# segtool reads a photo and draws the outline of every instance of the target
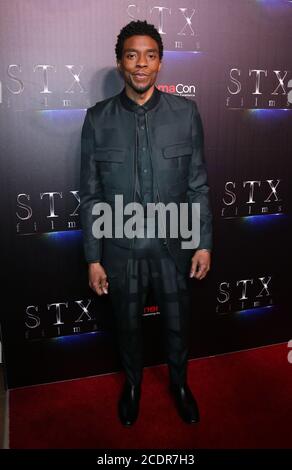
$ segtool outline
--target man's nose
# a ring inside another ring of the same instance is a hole
[[[139,57],[138,57],[136,65],[140,67],[146,66],[147,64],[147,62],[146,57],[142,56],[141,56]]]

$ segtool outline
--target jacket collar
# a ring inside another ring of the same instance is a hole
[[[150,98],[142,105],[137,104],[137,103],[127,96],[126,92],[126,88],[124,87],[120,94],[119,94],[121,102],[124,107],[130,111],[136,112],[139,110],[137,109],[142,109],[146,112],[155,107],[158,103],[160,99],[160,92],[156,86],[154,86],[154,89],[152,94]]]

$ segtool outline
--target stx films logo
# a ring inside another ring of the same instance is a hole
[[[59,337],[62,336],[77,335],[83,333],[95,332],[106,335],[106,332],[100,325],[96,317],[96,312],[98,312],[98,307],[96,298],[92,299],[86,299],[54,302],[44,305],[34,304],[25,306],[24,321],[24,337],[28,340]],[[144,307],[144,317],[159,315],[160,313],[157,305],[149,305]]]
[[[163,6],[160,2],[159,6],[150,4],[150,2],[137,2],[134,4],[129,4],[127,8],[127,14],[131,20],[137,20],[143,18],[147,19],[147,21],[155,25],[162,37],[165,50],[174,51],[190,51],[194,52],[200,50],[200,43],[197,29],[195,22],[198,17],[198,9],[194,0],[192,3],[196,8],[182,7],[177,8],[175,7]]]
[[[219,283],[217,293],[217,299],[216,312],[221,315],[230,314],[246,310],[269,306],[273,305],[272,291],[272,276],[268,275],[264,275],[256,278],[251,278],[235,280],[225,280]]]
[[[69,190],[67,191],[48,191],[37,193],[19,193],[16,197],[16,233],[21,235],[62,231],[69,230],[76,230],[80,228],[78,211],[80,203],[79,193],[75,190]]]
[[[227,87],[226,107],[230,109],[288,109],[291,105],[291,93],[288,92],[292,85],[292,73],[288,70],[274,70],[251,68],[247,70],[234,67],[230,69],[228,73],[229,77],[229,81]]]
[[[83,299],[81,300],[50,303],[43,307],[39,305],[28,305],[25,310],[24,324],[25,326],[25,339],[49,338],[88,332],[102,331],[98,326],[97,321],[95,316],[96,308],[91,308],[93,303],[91,299]]]
[[[263,215],[279,213],[283,212],[283,208],[281,194],[281,179],[268,179],[266,180],[255,180],[233,181],[226,181],[222,198],[221,215],[223,218],[236,217],[240,217],[252,215]]]
[[[14,110],[35,109],[63,109],[86,108],[91,106],[84,83],[88,83],[90,77],[83,77],[84,71],[84,65],[77,64],[73,65],[70,64],[60,65],[44,63],[32,64],[31,66],[14,63],[7,65],[6,76],[1,77],[0,86],[0,108],[10,108]]]

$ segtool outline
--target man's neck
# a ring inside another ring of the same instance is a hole
[[[151,98],[152,95],[154,91],[155,85],[154,85],[142,94],[136,92],[127,84],[125,84],[125,91],[128,97],[137,103],[137,104],[142,105]]]

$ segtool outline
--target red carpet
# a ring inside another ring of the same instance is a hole
[[[166,366],[158,366],[145,369],[140,414],[137,422],[130,428],[125,428],[119,423],[116,413],[116,404],[123,381],[122,373],[18,389],[10,391],[10,449],[39,448],[207,448],[291,448],[292,438],[292,365],[287,362],[287,343],[252,350],[189,361],[189,383],[197,399],[201,414],[201,423],[197,425],[185,425],[177,415],[167,391],[168,372]]]

